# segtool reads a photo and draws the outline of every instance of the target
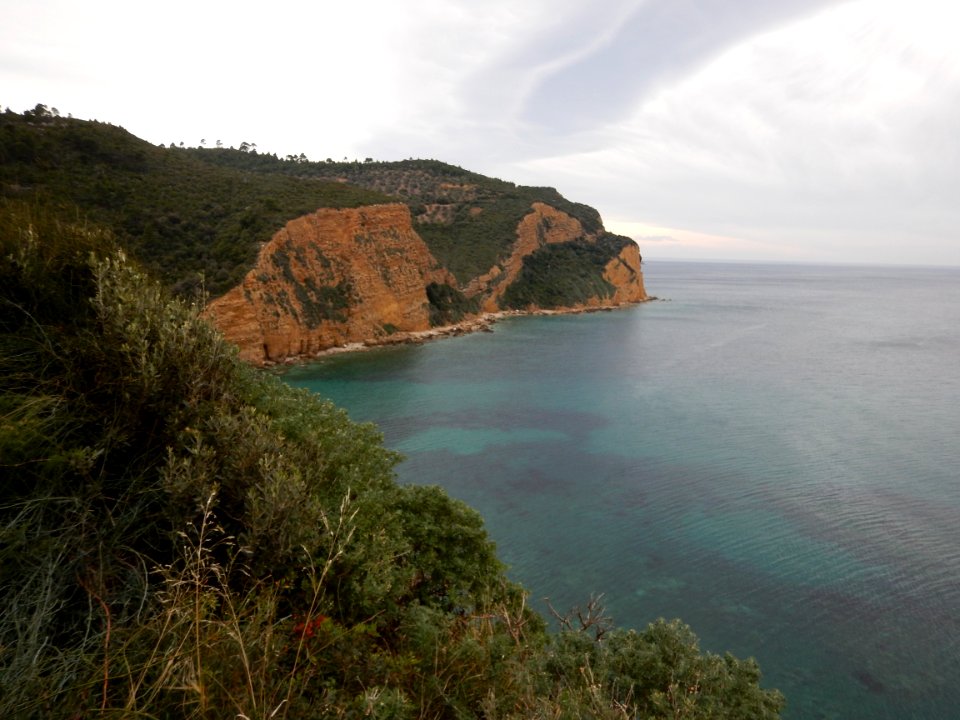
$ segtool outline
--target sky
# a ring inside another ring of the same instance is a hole
[[[565,197],[598,208],[608,229],[635,238],[646,261],[662,259],[934,265],[960,265],[960,3],[949,0],[522,0],[331,0],[258,2],[207,0],[0,0],[0,105],[21,112],[41,103],[75,117],[111,122],[154,144],[256,143],[258,151],[306,155],[312,160],[436,158],[477,172],[523,184],[556,187]]]

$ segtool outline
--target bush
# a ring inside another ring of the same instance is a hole
[[[431,283],[426,287],[426,293],[430,308],[429,314],[431,327],[454,324],[462,320],[466,315],[478,313],[480,304],[476,298],[469,299],[458,289],[447,284]]]

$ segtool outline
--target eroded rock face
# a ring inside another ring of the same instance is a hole
[[[546,245],[580,240],[595,243],[598,234],[586,232],[581,222],[572,216],[547,204],[536,202],[517,227],[517,238],[508,257],[494,266],[485,274],[473,279],[464,290],[468,297],[480,296],[482,309],[486,312],[497,312],[500,308],[500,300],[506,290],[516,279],[522,268],[524,258]],[[644,289],[639,248],[635,243],[630,243],[605,268],[603,278],[617,288],[613,297],[595,297],[579,307],[596,307],[644,301],[648,299]]]
[[[331,347],[383,337],[398,332],[422,331],[429,328],[429,307],[425,288],[430,282],[455,283],[453,276],[439,267],[423,241],[413,230],[407,205],[395,204],[348,209],[324,209],[291,221],[262,248],[255,267],[246,275],[241,284],[210,304],[206,313],[229,340],[239,345],[241,358],[257,364],[281,361],[289,357],[310,355]]]
[[[567,242],[587,236],[581,223],[571,216],[544,203],[537,202],[532,204],[531,211],[522,219],[517,228],[517,238],[512,247],[509,257],[495,265],[486,273],[470,281],[464,291],[468,297],[480,296],[482,300],[482,309],[486,312],[496,312],[500,308],[499,301],[506,289],[516,278],[522,268],[523,258],[547,244]]]
[[[645,290],[641,265],[641,257],[638,246],[634,243],[630,243],[623,248],[618,257],[612,260],[606,265],[603,276],[606,281],[613,285],[616,289],[612,298],[601,301],[606,304],[618,305],[642,302],[650,299]]]
[[[355,343],[382,343],[430,330],[430,307],[425,288],[431,283],[458,285],[453,275],[439,265],[412,226],[409,208],[402,203],[340,210],[323,209],[290,222],[261,249],[255,266],[241,284],[210,304],[205,313],[221,330],[226,338],[239,346],[241,358],[256,364],[281,362],[289,358],[308,357],[328,349]],[[588,234],[577,218],[538,201],[518,225],[510,255],[462,289],[467,297],[478,299],[481,312],[497,313],[504,292],[518,277],[525,258],[546,245],[576,241],[595,243],[600,233]],[[615,288],[612,295],[593,297],[578,305],[554,310],[576,310],[620,305],[648,300],[644,287],[639,248],[631,241],[604,267],[603,278]]]

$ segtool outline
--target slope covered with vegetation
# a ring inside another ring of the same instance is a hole
[[[8,111],[0,116],[0,196],[39,200],[68,212],[79,207],[84,216],[110,229],[126,250],[165,284],[179,293],[190,293],[203,273],[206,290],[216,296],[237,284],[253,264],[259,247],[290,219],[315,211],[319,207],[352,207],[394,201],[382,193],[343,183],[276,175],[253,174],[200,161],[178,148],[157,148],[116,126],[55,116],[42,106],[21,115]]]
[[[419,233],[427,243],[435,257],[457,277],[461,285],[486,272],[508,252],[516,237],[517,226],[535,202],[546,203],[578,219],[588,234],[602,234],[602,222],[596,209],[569,201],[553,188],[518,186],[513,183],[485,176],[435,160],[410,160],[395,162],[311,162],[304,159],[280,160],[272,156],[221,148],[212,150],[192,149],[187,150],[194,158],[219,166],[242,168],[265,174],[279,173],[299,177],[342,181],[400,198],[410,205]]]
[[[331,404],[246,367],[185,300],[170,300],[160,286],[127,261],[112,234],[86,222],[63,222],[61,208],[0,199],[0,594],[0,716],[14,718],[138,717],[151,718],[775,718],[783,703],[778,693],[760,689],[756,663],[701,653],[690,630],[678,622],[658,621],[640,631],[614,629],[595,603],[563,618],[560,631],[548,634],[544,620],[526,608],[524,590],[507,579],[477,514],[436,488],[396,485],[392,469],[399,457],[383,448],[373,427],[353,424]]]
[[[522,280],[527,286],[555,285],[547,294],[531,286],[519,292],[521,297],[534,297],[542,307],[570,307],[591,292],[610,290],[602,281],[603,267],[631,240],[605,232],[597,210],[568,200],[553,188],[519,186],[434,160],[409,160],[397,162],[310,162],[304,155],[279,158],[244,143],[241,149],[216,148],[155,147],[114,126],[59,117],[41,105],[29,112],[0,114],[0,195],[22,199],[37,198],[68,208],[79,206],[84,215],[110,228],[129,253],[178,294],[190,294],[203,273],[205,288],[214,298],[237,284],[253,264],[258,248],[289,220],[323,207],[351,207],[386,202],[405,202],[410,208],[417,230],[436,259],[456,277],[461,289],[510,255],[520,222],[536,202],[545,203],[579,220],[585,235],[570,242],[564,258],[585,254],[598,261],[575,267],[567,262],[551,263],[557,251],[544,248],[527,257]],[[445,308],[433,308],[438,318],[448,315]]]

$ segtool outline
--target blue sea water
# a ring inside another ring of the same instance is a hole
[[[481,511],[513,578],[557,607],[572,607],[600,591],[618,625],[639,627],[658,617],[680,617],[692,627],[707,650],[757,658],[767,687],[779,687],[789,700],[785,718],[890,719],[960,717],[960,270],[658,262],[645,264],[647,286],[663,300],[608,313],[511,319],[498,324],[494,333],[329,358],[288,372],[286,381],[314,390],[348,409],[354,420],[378,422],[387,445],[407,455],[398,472],[402,482],[438,484]]]

